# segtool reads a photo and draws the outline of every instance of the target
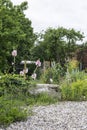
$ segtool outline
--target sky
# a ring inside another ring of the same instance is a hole
[[[34,32],[41,32],[42,30],[46,31],[45,30],[50,27],[55,28],[61,27],[61,26],[68,29],[70,28],[74,28],[77,32],[78,31],[84,32],[84,34],[87,40],[87,37],[87,6],[87,0],[25,0],[28,1],[28,8],[25,12],[27,18],[29,18],[32,22],[32,27],[34,28]],[[13,3],[18,5],[19,4],[22,2],[26,1],[24,0],[11,0]]]

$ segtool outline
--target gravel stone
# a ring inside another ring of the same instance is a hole
[[[12,124],[8,127],[5,129],[0,129],[1,130],[87,130],[87,101],[79,102],[73,102],[67,101],[69,102],[59,102],[59,103],[47,106],[45,106],[33,107],[33,109],[34,115],[30,117],[28,117],[28,119],[24,122],[17,122],[13,124]]]

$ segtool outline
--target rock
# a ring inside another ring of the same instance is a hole
[[[59,85],[53,84],[36,84],[36,87],[32,90],[29,92],[35,94],[43,92],[48,92],[49,93],[53,91],[54,92],[58,92]]]

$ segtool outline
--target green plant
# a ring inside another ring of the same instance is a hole
[[[43,79],[44,83],[50,83],[50,78],[54,77],[53,76],[53,73],[52,68],[47,68],[49,69],[45,70],[44,74],[42,74],[41,79],[42,81]]]
[[[72,81],[83,80],[87,78],[87,73],[86,73],[83,71],[72,71],[71,75],[71,79]]]
[[[44,105],[56,103],[58,100],[58,98],[56,97],[54,97],[46,92],[42,92],[44,93],[35,94],[37,95],[32,95],[28,98],[27,99],[26,101],[27,105]]]
[[[15,75],[9,74],[5,74],[7,75],[2,75],[0,81],[0,96],[1,96],[5,94],[11,94],[12,96],[16,96],[16,97],[20,95],[26,95],[26,92],[27,94],[30,86],[30,82],[26,80],[22,77],[18,76],[20,75],[17,75],[13,74]]]
[[[12,102],[9,100],[4,99],[6,98],[1,97],[0,100],[0,126],[6,126],[10,124],[11,123],[18,121],[25,120],[27,117],[27,112],[24,108],[20,107],[21,106],[17,103],[13,101]]]
[[[68,72],[66,72],[65,78],[68,83],[68,80],[70,80],[70,82],[74,82],[78,80],[82,80],[87,79],[87,73],[83,72],[85,71],[73,70],[70,74],[68,70]]]
[[[71,59],[68,64],[68,69],[71,74],[72,71],[76,71],[78,68],[79,62],[77,60],[73,59]]]
[[[76,101],[87,100],[87,80],[85,79],[83,80],[78,80],[75,82],[69,83],[71,84],[64,83],[61,88],[61,94],[62,100],[71,100]]]
[[[28,117],[26,116],[32,113],[31,111],[27,113],[27,106],[30,105],[28,106],[35,105],[45,105],[55,103],[59,100],[58,99],[56,96],[55,98],[50,95],[47,93],[42,93],[34,95],[29,93],[29,89],[33,87],[35,87],[35,81],[34,83],[30,82],[19,76],[18,75],[6,74],[7,75],[2,75],[0,81],[0,126],[6,126],[10,124],[11,123],[18,121],[24,120]]]
[[[61,79],[61,77],[63,77],[65,73],[64,69],[62,67],[58,62],[54,67],[50,68],[47,69],[42,76],[41,79],[44,79],[42,80],[46,83],[51,83],[50,80],[51,78],[53,81],[53,83],[59,83]]]

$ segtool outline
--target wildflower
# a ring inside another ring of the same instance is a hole
[[[41,66],[41,64],[40,60],[37,60],[35,64],[39,67]]]
[[[24,72],[22,71],[20,71],[20,75],[23,76],[24,76]]]
[[[24,73],[28,73],[28,68],[27,68],[23,70]]]
[[[31,77],[35,80],[37,75],[35,74],[37,73],[33,73]]]
[[[51,84],[53,81],[53,79],[51,77],[50,80]]]
[[[0,78],[1,80],[1,75]]]
[[[14,65],[14,62],[12,62],[12,65]]]
[[[84,96],[83,98],[85,99],[87,97]]]
[[[12,52],[12,56],[16,57],[17,55],[17,50],[13,50]]]

